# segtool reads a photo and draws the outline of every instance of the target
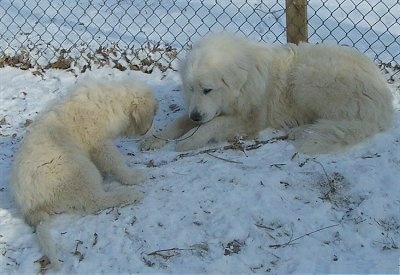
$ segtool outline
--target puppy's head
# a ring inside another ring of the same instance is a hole
[[[140,92],[136,94],[131,103],[131,108],[130,112],[131,118],[130,123],[125,131],[125,135],[129,137],[133,136],[144,135],[149,130],[152,125],[155,114],[157,110],[158,105],[156,100],[150,90],[145,89]]]
[[[241,96],[241,90],[247,79],[248,70],[245,55],[241,49],[240,45],[234,43],[236,38],[222,35],[207,37],[194,46],[192,50],[181,65],[180,72],[189,117],[195,122],[204,123],[209,121],[221,114],[228,114],[234,112],[232,109],[239,96]]]

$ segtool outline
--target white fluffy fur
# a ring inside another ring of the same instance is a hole
[[[145,179],[145,174],[141,171],[130,168],[125,164],[124,158],[113,144],[112,140],[121,135],[130,137],[145,134],[151,126],[157,104],[149,88],[139,83],[130,80],[117,82],[100,82],[90,81],[79,85],[73,93],[63,101],[54,105],[29,126],[13,165],[11,184],[16,201],[27,222],[36,228],[38,239],[44,253],[50,260],[54,267],[59,268],[60,264],[57,257],[56,248],[49,235],[49,219],[53,214],[62,213],[94,213],[105,208],[114,207],[127,203],[132,203],[141,198],[141,194],[127,186],[122,187],[106,192],[103,188],[103,176],[109,174],[125,185],[137,184]]]
[[[141,145],[142,149],[153,149],[164,145],[166,139],[173,139],[184,135],[198,124],[202,124],[196,133],[177,143],[177,150],[187,150],[201,147],[212,141],[224,141],[236,135],[251,136],[268,127],[287,130],[290,137],[299,151],[310,154],[330,152],[348,145],[354,144],[390,126],[393,118],[392,96],[386,82],[372,61],[352,48],[335,45],[314,45],[308,44],[277,46],[254,42],[225,33],[208,36],[199,41],[188,54],[180,70],[187,107],[187,113],[159,134],[163,139],[147,138]]]

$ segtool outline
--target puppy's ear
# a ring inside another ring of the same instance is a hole
[[[132,118],[135,123],[136,127],[140,132],[142,134],[148,130],[148,129],[151,125],[157,110],[158,104],[154,97],[149,94],[145,96],[137,99],[137,100],[132,103],[132,107],[131,114]]]
[[[228,68],[222,76],[222,80],[225,85],[232,91],[238,95],[240,90],[246,82],[247,81],[248,73],[246,66],[242,66],[242,64],[235,64]]]
[[[135,124],[136,125],[141,125],[141,121],[142,121],[138,106],[137,105],[133,107],[131,114],[133,121]]]

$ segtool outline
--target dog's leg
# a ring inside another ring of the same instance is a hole
[[[95,201],[92,201],[91,210],[95,212],[109,208],[116,207],[126,204],[131,204],[137,202],[143,198],[143,194],[133,190],[132,188],[126,187],[120,187],[115,190],[104,192],[100,192],[94,195]]]
[[[140,145],[141,150],[151,150],[155,149],[160,148],[166,144],[170,140],[175,139],[180,137],[186,133],[197,125],[190,119],[187,114],[185,114],[172,123],[159,133],[153,133],[148,137],[143,140]]]
[[[139,201],[143,196],[143,194],[128,186],[122,186],[106,191],[103,188],[103,179],[98,171],[92,171],[85,174],[78,186],[80,188],[74,188],[68,193],[70,197],[66,197],[66,203],[71,203],[78,208],[82,208],[86,213],[96,213],[96,212],[107,208],[118,207],[124,204],[130,204]]]
[[[98,169],[93,162],[81,156],[76,158],[69,164],[65,163],[71,169],[65,170],[61,170],[63,166],[59,166],[60,172],[56,180],[61,180],[55,191],[54,199],[46,204],[46,212],[66,212],[71,213],[75,212],[94,213],[100,210],[113,207],[117,207],[121,205],[135,202],[141,199],[143,195],[132,187],[125,186],[121,186],[113,188],[105,192],[103,184],[104,180]]]
[[[125,185],[129,185],[136,184],[143,182],[147,179],[146,173],[140,169],[136,169],[128,167],[125,159],[121,153],[118,150],[114,144],[110,141],[105,143],[91,153],[92,160],[100,171],[103,173],[109,174],[115,177],[121,183]]]
[[[109,208],[118,207],[125,204],[131,204],[137,202],[143,198],[143,194],[136,191],[129,187],[121,187],[114,190],[108,191],[107,192],[103,190],[98,189],[94,190],[92,189],[90,193],[91,196],[88,198],[86,198],[84,211],[87,213],[95,213],[102,210]]]
[[[178,151],[184,151],[201,148],[210,142],[218,142],[227,141],[228,139],[247,132],[246,130],[247,126],[239,117],[227,116],[219,116],[208,122],[202,125],[197,129],[195,133],[188,133],[184,136],[181,139],[177,144],[176,149]]]

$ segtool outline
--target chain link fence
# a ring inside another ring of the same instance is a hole
[[[112,65],[120,69],[135,69],[150,73],[155,66],[163,70],[176,68],[175,62],[191,43],[209,32],[225,31],[240,32],[255,40],[276,43],[286,43],[286,35],[285,0],[258,1],[254,0],[197,1],[171,0],[149,0],[145,1],[127,0],[0,0],[0,67],[7,65],[17,66],[23,69],[34,68],[40,70],[48,68],[57,68],[83,71],[94,66]],[[400,60],[400,2],[393,0],[308,0],[308,36],[311,43],[329,42],[352,46],[364,52],[383,66],[398,75]]]

